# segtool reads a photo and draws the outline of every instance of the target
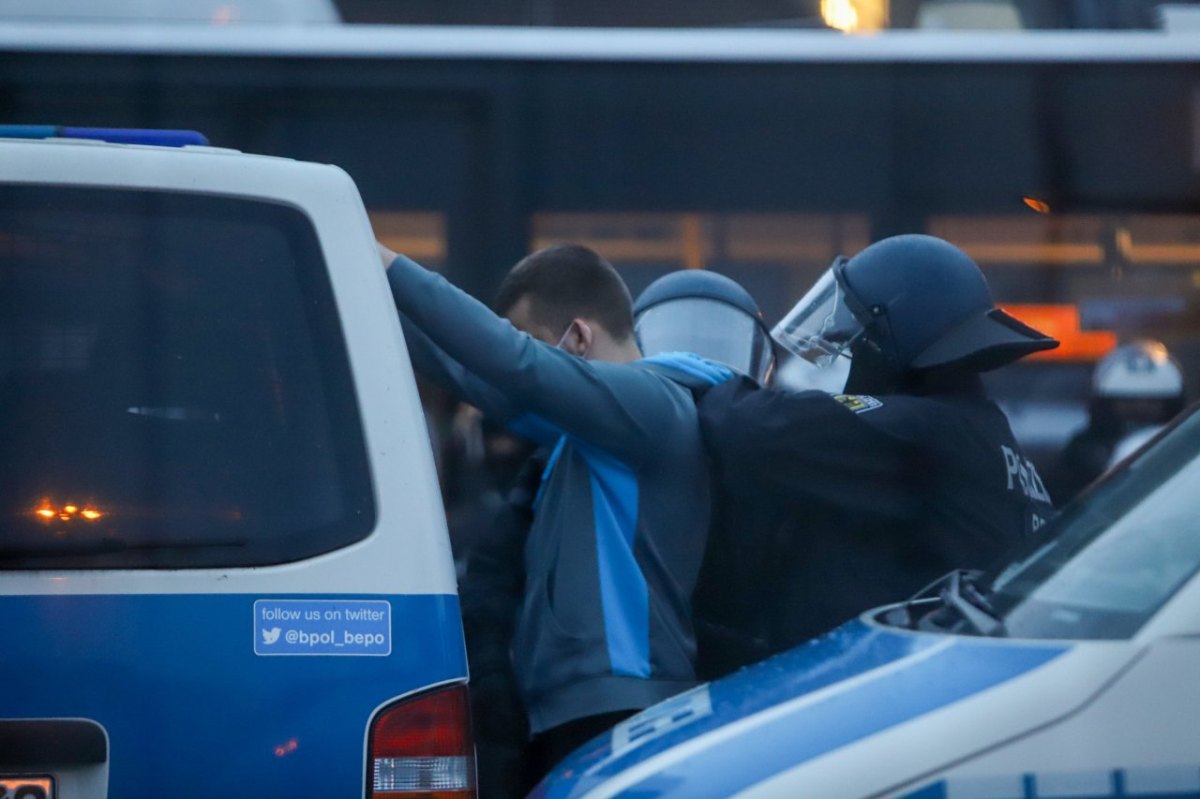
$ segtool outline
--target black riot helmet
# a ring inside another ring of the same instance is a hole
[[[774,354],[770,336],[757,305],[749,293],[737,281],[708,270],[679,270],[653,281],[636,299],[633,306],[636,334],[643,353],[650,356],[671,352],[690,352],[725,365],[762,383],[767,379],[774,362]]]
[[[852,357],[851,382],[881,386],[894,385],[909,374],[928,372],[981,372],[1000,367],[1029,354],[1056,347],[1059,343],[996,308],[983,274],[969,256],[946,241],[928,235],[913,235],[890,237],[869,246],[851,259],[839,257],[806,295],[773,330],[774,339],[794,353],[818,365],[829,364],[839,356]]]

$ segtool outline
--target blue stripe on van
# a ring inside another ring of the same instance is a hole
[[[4,633],[0,640],[0,718],[86,718],[100,723],[108,733],[110,745],[110,797],[188,797],[274,795],[362,796],[367,724],[375,709],[393,698],[434,684],[467,677],[457,597],[450,595],[271,595],[68,595],[0,597]],[[262,657],[254,655],[254,601],[262,599],[367,599],[391,602],[393,651],[387,657]]]

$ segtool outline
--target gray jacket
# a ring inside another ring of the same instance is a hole
[[[443,279],[401,255],[387,273],[416,369],[519,432],[554,449],[540,487],[525,553],[526,585],[514,642],[514,666],[534,734],[576,719],[603,713],[644,708],[693,685],[695,650],[690,601],[704,550],[710,511],[710,480],[690,385],[713,384],[732,376],[726,369],[693,356],[680,358],[673,367],[661,361],[622,364],[588,361],[531,338]]]

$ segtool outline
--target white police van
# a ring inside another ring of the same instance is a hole
[[[1129,797],[1160,799],[1200,796],[1200,412],[1193,410],[1060,515],[1041,539],[1003,568],[978,580],[951,574],[931,597],[872,611],[813,642],[652,707],[572,754],[535,792],[536,797],[601,799],[605,797],[899,797],[903,799],[1005,799]]]
[[[363,205],[351,179],[338,168],[209,148],[196,133],[0,128],[0,513],[0,796],[5,799],[247,796],[474,797],[464,651],[452,562],[429,443],[403,340]]]

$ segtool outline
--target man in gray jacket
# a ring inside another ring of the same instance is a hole
[[[502,283],[496,309],[507,321],[417,263],[380,248],[416,368],[516,431],[552,450],[534,502],[534,515],[525,548],[525,588],[513,645],[515,674],[530,717],[533,769],[543,772],[575,747],[630,714],[693,686],[695,650],[690,603],[704,549],[709,519],[709,478],[690,386],[709,385],[731,378],[730,370],[693,356],[643,361],[634,337],[629,293],[611,265],[586,248],[566,245],[534,253],[517,265]]]

